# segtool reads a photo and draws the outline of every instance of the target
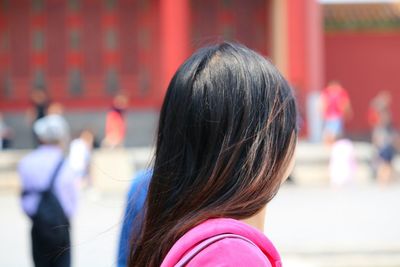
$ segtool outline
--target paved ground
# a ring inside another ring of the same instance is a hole
[[[286,267],[300,267],[304,266],[313,267],[379,267],[400,266],[400,187],[396,185],[390,188],[381,188],[369,185],[357,188],[348,188],[340,190],[334,190],[326,188],[311,188],[285,187],[272,202],[267,212],[266,233],[274,242],[282,253]]]
[[[380,188],[369,184],[359,188],[348,188],[340,190],[334,190],[324,187],[307,187],[285,186],[270,204],[267,211],[266,233],[274,242],[282,253],[285,267],[389,267],[400,266],[400,185],[395,185],[390,188]],[[80,267],[89,266],[108,267],[115,266],[116,243],[119,231],[124,199],[123,194],[111,193],[105,195],[85,194],[81,196],[80,210],[73,224],[74,238],[73,242],[74,266]],[[0,266],[11,267],[19,267],[30,266],[29,229],[29,222],[21,212],[16,192],[0,191],[0,208],[2,212],[0,223]]]

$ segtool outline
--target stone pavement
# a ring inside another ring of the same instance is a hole
[[[399,211],[400,203],[400,188],[399,184],[386,188],[382,188],[369,184],[363,186],[338,189],[331,189],[324,187],[304,187],[288,186],[282,189],[267,208],[266,233],[274,242],[283,255],[285,267],[300,267],[304,266],[319,267],[389,267],[400,266],[400,215]]]
[[[285,185],[267,208],[266,233],[274,242],[282,254],[285,267],[390,267],[400,266],[400,185],[396,184],[385,189],[369,184],[360,186],[333,190],[323,186],[312,187]],[[124,202],[124,193],[112,192],[106,193],[82,192],[79,211],[73,223],[73,246],[74,266],[79,267],[93,266],[102,267],[116,266],[115,262],[116,248]],[[0,208],[2,212],[0,223],[0,266],[13,267],[30,266],[29,229],[29,222],[21,212],[16,191],[4,190],[0,192]]]

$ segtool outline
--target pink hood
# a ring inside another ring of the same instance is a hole
[[[250,250],[260,254],[260,250],[268,259],[270,264],[265,266],[280,267],[282,266],[279,253],[269,239],[261,232],[257,229],[237,220],[224,218],[219,218],[217,219],[210,219],[193,228],[189,231],[177,241],[168,253],[161,265],[161,267],[171,267],[176,265],[180,259],[198,244],[203,241],[221,234],[235,234],[246,238],[255,244],[250,247]],[[218,256],[224,257],[224,266],[238,266],[234,262],[243,256],[226,257],[226,254],[222,255],[225,252],[224,249],[219,248],[212,251],[213,255],[222,254]],[[240,243],[238,247],[237,244],[234,252],[240,252],[243,245]],[[250,266],[254,266],[252,262],[247,262]],[[205,250],[199,253],[207,254]],[[222,242],[220,246],[224,246]],[[204,257],[208,255],[201,255]],[[248,260],[253,258],[251,256]]]

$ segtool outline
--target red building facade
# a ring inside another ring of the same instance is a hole
[[[325,46],[326,80],[339,80],[348,91],[351,99],[354,114],[347,127],[350,132],[361,135],[369,132],[368,117],[369,102],[376,96],[379,91],[389,91],[392,96],[392,109],[395,126],[400,126],[400,106],[396,103],[400,98],[400,77],[399,73],[400,67],[400,4],[395,3],[379,4],[329,5],[324,6],[326,32],[324,38]]]
[[[151,78],[160,76],[159,59],[160,30],[158,25],[159,7],[155,1],[99,1],[87,0],[83,1],[73,0],[64,1],[56,0],[18,0],[16,1],[1,1],[0,15],[1,59],[1,96],[0,105],[4,108],[24,108],[28,103],[30,90],[36,88],[48,90],[52,98],[63,103],[68,107],[100,107],[109,104],[109,97],[119,91],[129,92],[136,106],[152,106],[157,94],[156,89],[159,85],[159,79]]]
[[[190,53],[202,45],[222,40],[236,40],[272,58],[300,91],[311,90],[318,87],[320,82],[311,75],[312,70],[321,65],[321,55],[311,52],[317,42],[316,52],[320,50],[319,4],[312,0],[291,1],[287,0],[254,0],[250,1],[236,0],[98,0],[2,0],[0,8],[0,107],[5,110],[22,109],[29,105],[29,91],[34,88],[46,88],[50,93],[51,97],[71,108],[77,107],[94,108],[107,106],[112,95],[120,91],[128,93],[131,97],[133,106],[139,108],[158,108],[167,84],[175,70]]]

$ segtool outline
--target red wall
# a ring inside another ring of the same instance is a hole
[[[117,91],[127,92],[131,99],[131,105],[136,108],[159,108],[166,86],[176,69],[189,54],[200,46],[222,40],[237,40],[264,54],[270,54],[269,26],[268,10],[271,0],[240,1],[188,0],[171,1],[167,0],[149,0],[145,1],[133,0],[103,1],[83,0],[74,5],[66,1],[44,0],[42,5],[35,6],[31,0],[16,0],[3,7],[0,2],[0,110],[25,109],[29,104],[29,93],[32,88],[39,87],[47,88],[52,99],[59,101],[68,108],[83,107],[103,108],[109,106],[111,97]]]
[[[35,82],[36,73],[42,73],[44,87],[49,91],[51,98],[69,107],[109,107],[111,100],[111,96],[121,90],[131,97],[131,105],[138,108],[157,107],[160,93],[160,64],[159,1],[155,0],[142,1],[132,0],[104,1],[82,0],[73,5],[66,1],[45,0],[40,4],[34,5],[38,1],[15,0],[6,5],[0,4],[0,110],[25,109],[29,104],[29,93],[32,88],[39,87]],[[71,88],[73,73],[78,73],[81,78],[78,89]],[[39,33],[42,41],[36,42]]]
[[[271,43],[269,39],[270,35],[270,29],[268,13],[271,4],[271,0],[242,1],[240,0],[222,1],[208,0],[191,0],[191,27],[190,31],[191,45],[192,50],[196,50],[201,46],[223,40],[238,41],[255,50],[265,55],[270,55],[271,51]]]
[[[339,80],[349,93],[352,103],[354,115],[353,119],[348,122],[347,128],[351,133],[356,134],[366,133],[368,131],[367,114],[369,103],[379,90],[387,90],[392,93],[393,103],[393,115],[396,126],[400,126],[400,106],[398,102],[400,99],[400,31],[395,32],[340,33],[325,33],[325,42],[326,80]]]

